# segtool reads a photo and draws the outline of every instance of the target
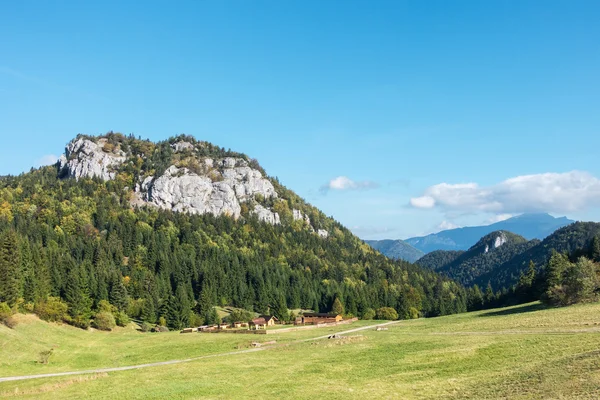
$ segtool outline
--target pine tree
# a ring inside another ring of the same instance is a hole
[[[336,297],[333,303],[332,308],[332,313],[337,314],[344,314],[344,307],[342,303],[338,297]]]
[[[155,306],[154,301],[150,295],[146,294],[143,304],[141,317],[143,321],[150,323],[155,323],[157,318]]]
[[[10,307],[14,306],[21,295],[22,285],[22,278],[20,268],[20,259],[18,242],[16,233],[12,230],[5,233],[0,239],[0,302],[7,302]]]
[[[221,318],[218,315],[218,313],[215,307],[212,307],[210,311],[206,314],[205,319],[205,323],[208,325],[218,324],[221,322]]]
[[[592,249],[591,256],[593,261],[600,262],[600,236],[596,235],[593,240],[592,243]]]
[[[80,320],[82,323],[91,317],[91,310],[92,300],[90,299],[86,284],[82,278],[80,267],[76,265],[71,258],[68,262],[69,268],[65,288],[65,298],[69,306],[68,311],[69,315],[74,319]]]
[[[486,306],[490,306],[493,301],[495,300],[495,296],[491,285],[491,282],[488,282],[488,284],[486,288],[484,299]]]
[[[112,276],[109,297],[110,303],[114,305],[118,310],[123,311],[127,310],[128,302],[128,297],[127,290],[124,285],[122,280],[118,274],[114,273]]]
[[[188,325],[191,310],[188,296],[183,286],[181,285],[177,287],[175,296],[171,296],[169,303],[169,307],[167,317],[168,326],[176,329],[180,329]]]

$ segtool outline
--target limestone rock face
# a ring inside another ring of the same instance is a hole
[[[186,168],[179,169],[171,165],[162,176],[150,183],[146,183],[147,190],[145,200],[159,207],[178,212],[189,212],[195,214],[201,214],[210,213],[214,215],[226,214],[238,219],[241,209],[233,188],[224,182],[213,182],[208,176],[200,176],[191,172]]]
[[[172,148],[174,152],[181,152],[187,150],[193,151],[195,148],[193,144],[189,142],[184,141],[180,141],[171,145]]]
[[[159,175],[142,177],[135,185],[132,205],[138,206],[146,204],[178,212],[186,212],[197,214],[229,215],[237,219],[241,212],[241,203],[260,201],[259,197],[266,199],[278,197],[273,185],[259,170],[251,168],[246,159],[239,157],[212,158],[206,157],[199,157],[191,161],[192,168],[190,164],[172,165]],[[98,177],[106,181],[116,178],[116,170],[128,160],[126,153],[108,143],[106,138],[99,138],[96,142],[88,139],[78,138],[69,143],[60,161],[60,166],[63,175],[77,179],[84,177]],[[263,221],[274,224],[280,224],[279,214],[257,204],[253,211]],[[175,153],[191,152],[191,157],[197,157],[196,146],[188,141],[181,140],[170,145]],[[189,157],[183,157],[182,162],[190,163]]]
[[[260,221],[269,223],[272,225],[280,225],[280,218],[279,214],[268,209],[259,204],[257,204],[251,213],[256,215]]]
[[[87,139],[79,138],[69,143],[66,149],[65,155],[61,156],[60,161],[60,169],[66,172],[69,177],[74,178],[78,180],[83,177],[91,178],[98,177],[106,181],[114,179],[116,175],[114,169],[126,161],[126,155],[121,151],[113,152],[104,150],[106,141],[102,139],[96,143]]]
[[[235,190],[236,195],[240,201],[244,202],[252,198],[258,194],[262,195],[264,198],[277,197],[277,194],[271,182],[263,177],[260,171],[251,168],[247,166],[236,167],[231,160],[225,164],[226,166],[222,173],[225,182]],[[233,164],[233,168],[229,166]],[[236,159],[228,159],[232,160]]]
[[[322,238],[328,238],[329,234],[330,233],[326,230],[322,229],[318,229],[317,234]]]

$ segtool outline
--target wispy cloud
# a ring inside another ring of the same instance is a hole
[[[45,155],[38,159],[35,163],[35,167],[39,167],[44,166],[51,165],[55,164],[58,160],[58,156],[57,156],[53,154],[48,154],[50,155]]]
[[[480,186],[476,183],[467,183],[455,184],[443,183],[432,186],[425,190],[422,196],[411,198],[410,205],[415,208],[426,209],[440,209],[446,212],[458,212],[471,213],[484,212],[500,214],[513,214],[527,212],[550,212],[563,213],[581,211],[600,204],[600,180],[587,172],[577,171],[572,171],[565,173],[549,173],[519,176],[505,180],[495,185],[484,187]]]
[[[345,176],[338,176],[338,177],[331,179],[328,183],[321,186],[319,191],[324,194],[325,194],[331,190],[339,191],[356,190],[366,190],[378,188],[380,186],[375,182],[367,180],[365,181],[355,181]]]

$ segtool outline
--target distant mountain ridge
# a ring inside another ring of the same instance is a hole
[[[421,266],[430,268],[435,267],[436,271],[449,276],[467,286],[472,285],[482,276],[490,272],[499,266],[507,262],[541,242],[536,239],[528,241],[523,237],[507,231],[495,231],[483,237],[466,252],[459,253],[455,251],[438,251],[430,253],[417,262]],[[446,264],[440,265],[439,258],[445,258],[448,260]]]
[[[421,237],[415,237],[404,240],[404,241],[417,249],[427,253],[437,250],[467,250],[476,243],[479,239],[488,234],[497,231],[507,231],[522,236],[527,240],[538,239],[543,239],[551,234],[558,229],[574,222],[576,222],[565,217],[556,218],[546,213],[530,213],[510,218],[490,225],[459,228],[447,230]]]
[[[402,240],[365,240],[366,243],[378,251],[390,258],[404,260],[413,263],[425,255],[425,253],[408,244]]]
[[[530,261],[534,262],[538,269],[544,267],[548,261],[553,251],[568,254],[574,259],[582,255],[588,256],[589,251],[594,237],[600,237],[600,223],[590,222],[577,222],[561,228],[541,241],[537,239],[528,241],[523,237],[507,231],[499,231],[488,234],[482,238],[466,252],[437,250],[426,255],[417,261],[418,265],[434,270],[468,286],[477,285],[484,287],[490,282],[495,290],[504,287],[509,288],[517,282],[521,273],[528,268]]]

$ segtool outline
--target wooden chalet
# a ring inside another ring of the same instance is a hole
[[[262,315],[261,317],[265,319],[267,326],[274,326],[279,320],[274,316],[268,316]]]
[[[265,318],[263,317],[258,317],[260,318],[256,318],[251,321],[250,322],[250,329],[258,330],[267,328],[267,322]]]
[[[314,325],[319,324],[340,322],[344,319],[341,314],[329,313],[303,313],[302,315],[296,318],[295,323],[297,325]]]

